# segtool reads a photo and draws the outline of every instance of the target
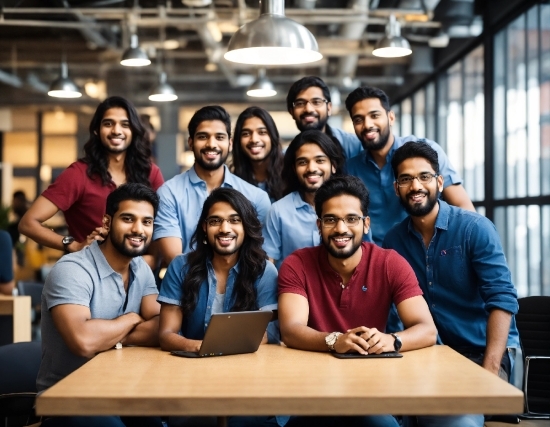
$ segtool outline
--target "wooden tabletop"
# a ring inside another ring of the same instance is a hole
[[[198,359],[189,359],[173,356],[158,349],[129,347],[100,354],[76,371],[43,393],[37,400],[37,414],[42,415],[294,415],[423,414],[445,414],[478,413],[490,414],[519,413],[523,411],[523,396],[522,392],[444,345],[404,353],[402,359],[337,359],[326,353],[306,352],[273,345],[262,345],[257,353]]]
[[[10,296],[0,295],[0,315],[8,315],[13,317],[12,340],[14,342],[26,342],[31,341],[31,296]]]

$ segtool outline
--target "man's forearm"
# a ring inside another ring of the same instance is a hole
[[[159,337],[158,333],[159,327],[159,316],[157,315],[150,319],[135,326],[128,335],[121,340],[123,345],[155,346],[159,346]]]
[[[483,367],[497,375],[499,371],[501,362],[507,344],[512,314],[506,311],[498,309],[493,309],[489,315],[486,332],[487,338],[486,346],[483,363]]]
[[[294,325],[285,328],[281,327],[282,340],[286,346],[298,349],[312,351],[329,351],[325,339],[328,334],[329,333],[317,331],[305,325]]]

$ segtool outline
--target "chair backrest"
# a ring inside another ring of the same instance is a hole
[[[31,281],[17,281],[17,287],[19,295],[26,295],[31,296],[31,303],[32,307],[41,306],[41,297],[44,285],[43,283]]]
[[[526,396],[529,412],[545,414],[550,413],[550,296],[532,296],[519,299],[519,310],[516,316],[516,321],[522,346],[524,357],[530,358],[528,375],[525,379],[524,390],[527,390]],[[534,356],[545,357],[547,359],[538,359]]]

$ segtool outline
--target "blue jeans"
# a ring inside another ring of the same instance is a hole
[[[393,416],[389,415],[379,415],[375,416],[292,416],[285,427],[368,427],[399,427],[399,425]]]
[[[56,417],[46,418],[41,422],[41,427],[162,427],[162,422],[160,417],[129,417],[107,416],[68,416],[64,417]]]

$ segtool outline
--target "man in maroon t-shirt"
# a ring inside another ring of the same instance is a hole
[[[368,232],[370,221],[368,214],[369,194],[361,180],[352,176],[333,177],[324,183],[316,193],[315,206],[322,243],[318,246],[298,250],[286,258],[279,271],[279,317],[282,339],[287,346],[304,350],[319,351],[334,351],[338,353],[357,352],[362,354],[412,350],[435,344],[437,331],[413,270],[405,260],[394,251],[382,249],[371,243],[362,242],[363,234]],[[395,334],[384,333],[389,310],[394,302],[405,326],[404,330]]]

